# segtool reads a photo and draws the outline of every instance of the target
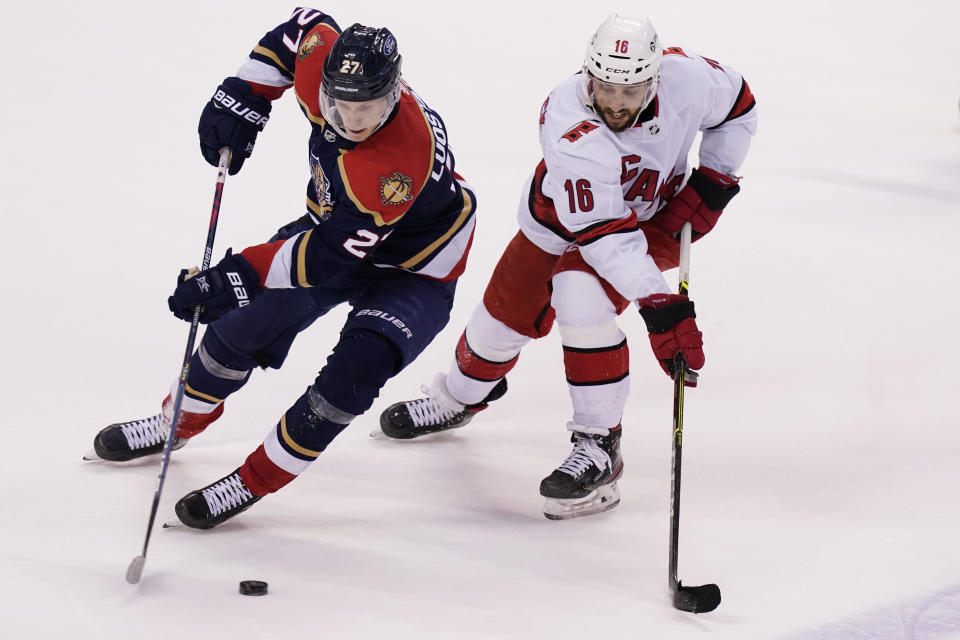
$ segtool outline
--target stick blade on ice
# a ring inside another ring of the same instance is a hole
[[[678,583],[673,595],[673,604],[675,608],[684,611],[696,613],[710,612],[717,608],[721,601],[721,595],[719,587],[715,584],[690,587]]]
[[[126,581],[131,584],[136,584],[139,582],[145,562],[145,556],[139,555],[133,559],[128,567],[126,574]]]

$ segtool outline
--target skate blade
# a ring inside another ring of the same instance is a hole
[[[454,432],[461,427],[454,427],[452,428],[426,433],[409,438],[395,438],[387,435],[380,429],[374,429],[369,432],[369,438],[376,440],[397,443],[432,442],[445,440],[458,437]]]
[[[618,505],[620,501],[620,495],[616,482],[602,486],[584,498],[570,499],[561,499],[547,498],[543,509],[545,517],[552,520],[563,520],[590,515],[607,511]]]
[[[83,455],[82,460],[85,461],[103,461],[103,459],[96,454],[95,449],[90,449],[87,453]]]

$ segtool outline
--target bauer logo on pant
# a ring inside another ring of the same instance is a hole
[[[380,310],[367,308],[361,310],[356,313],[356,317],[364,316],[377,317],[391,324],[401,330],[404,335],[410,340],[412,337],[412,333],[405,323],[396,316]]]

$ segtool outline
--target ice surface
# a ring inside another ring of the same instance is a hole
[[[100,426],[155,413],[180,364],[188,326],[171,318],[164,303],[180,267],[200,262],[216,172],[197,154],[196,117],[216,84],[236,70],[259,37],[294,7],[246,0],[144,4],[92,2],[5,3],[0,28],[2,59],[2,236],[5,424],[0,472],[0,624],[5,638],[523,638],[960,639],[960,426],[955,416],[960,218],[960,46],[957,2],[692,2],[651,4],[336,2],[323,7],[342,23],[388,24],[399,38],[407,80],[446,118],[460,171],[478,192],[480,223],[451,323],[422,358],[389,384],[372,410],[344,433],[309,472],[234,521],[212,532],[159,529],[178,497],[233,470],[322,367],[344,315],[336,311],[300,337],[283,372],[259,373],[216,425],[173,457],[142,580],[131,587],[123,572],[141,547],[158,469],[156,460],[118,467],[79,461]],[[743,189],[710,237],[694,246],[691,285],[707,344],[701,387],[687,394],[680,574],[686,584],[719,583],[724,601],[715,613],[696,616],[672,610],[667,591],[671,385],[650,356],[641,320],[627,312],[621,324],[632,340],[633,393],[624,417],[622,504],[610,513],[558,523],[543,518],[537,482],[567,455],[568,408],[558,339],[554,335],[524,351],[507,396],[466,428],[422,442],[399,443],[367,437],[380,411],[441,371],[500,251],[515,230],[514,214],[523,180],[538,159],[536,119],[548,89],[578,68],[587,37],[611,10],[650,15],[666,44],[681,45],[742,70],[759,100],[760,129],[744,169]],[[307,126],[289,94],[277,107],[243,172],[226,182],[216,254],[258,242],[303,210]],[[271,594],[247,599],[236,592],[241,579],[267,580]]]

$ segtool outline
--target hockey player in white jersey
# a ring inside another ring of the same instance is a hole
[[[645,320],[653,353],[669,375],[674,356],[682,352],[690,369],[701,369],[705,360],[692,300],[671,293],[661,271],[678,266],[678,231],[689,220],[696,240],[709,232],[740,187],[738,173],[756,128],[755,99],[741,75],[730,67],[678,47],[663,48],[649,20],[613,15],[600,26],[589,43],[581,72],[558,85],[544,102],[539,123],[543,159],[525,185],[519,212],[520,231],[509,244],[457,346],[449,374],[437,376],[423,398],[394,404],[381,415],[381,428],[388,437],[409,438],[462,426],[506,391],[506,378],[525,343],[549,333],[555,318],[562,338],[566,378],[574,407],[568,426],[574,447],[569,457],[540,484],[547,518],[562,519],[608,510],[620,502],[616,483],[624,468],[620,451],[621,419],[629,388],[627,340],[615,320],[633,302]],[[688,174],[688,155],[700,131],[699,164]]]

